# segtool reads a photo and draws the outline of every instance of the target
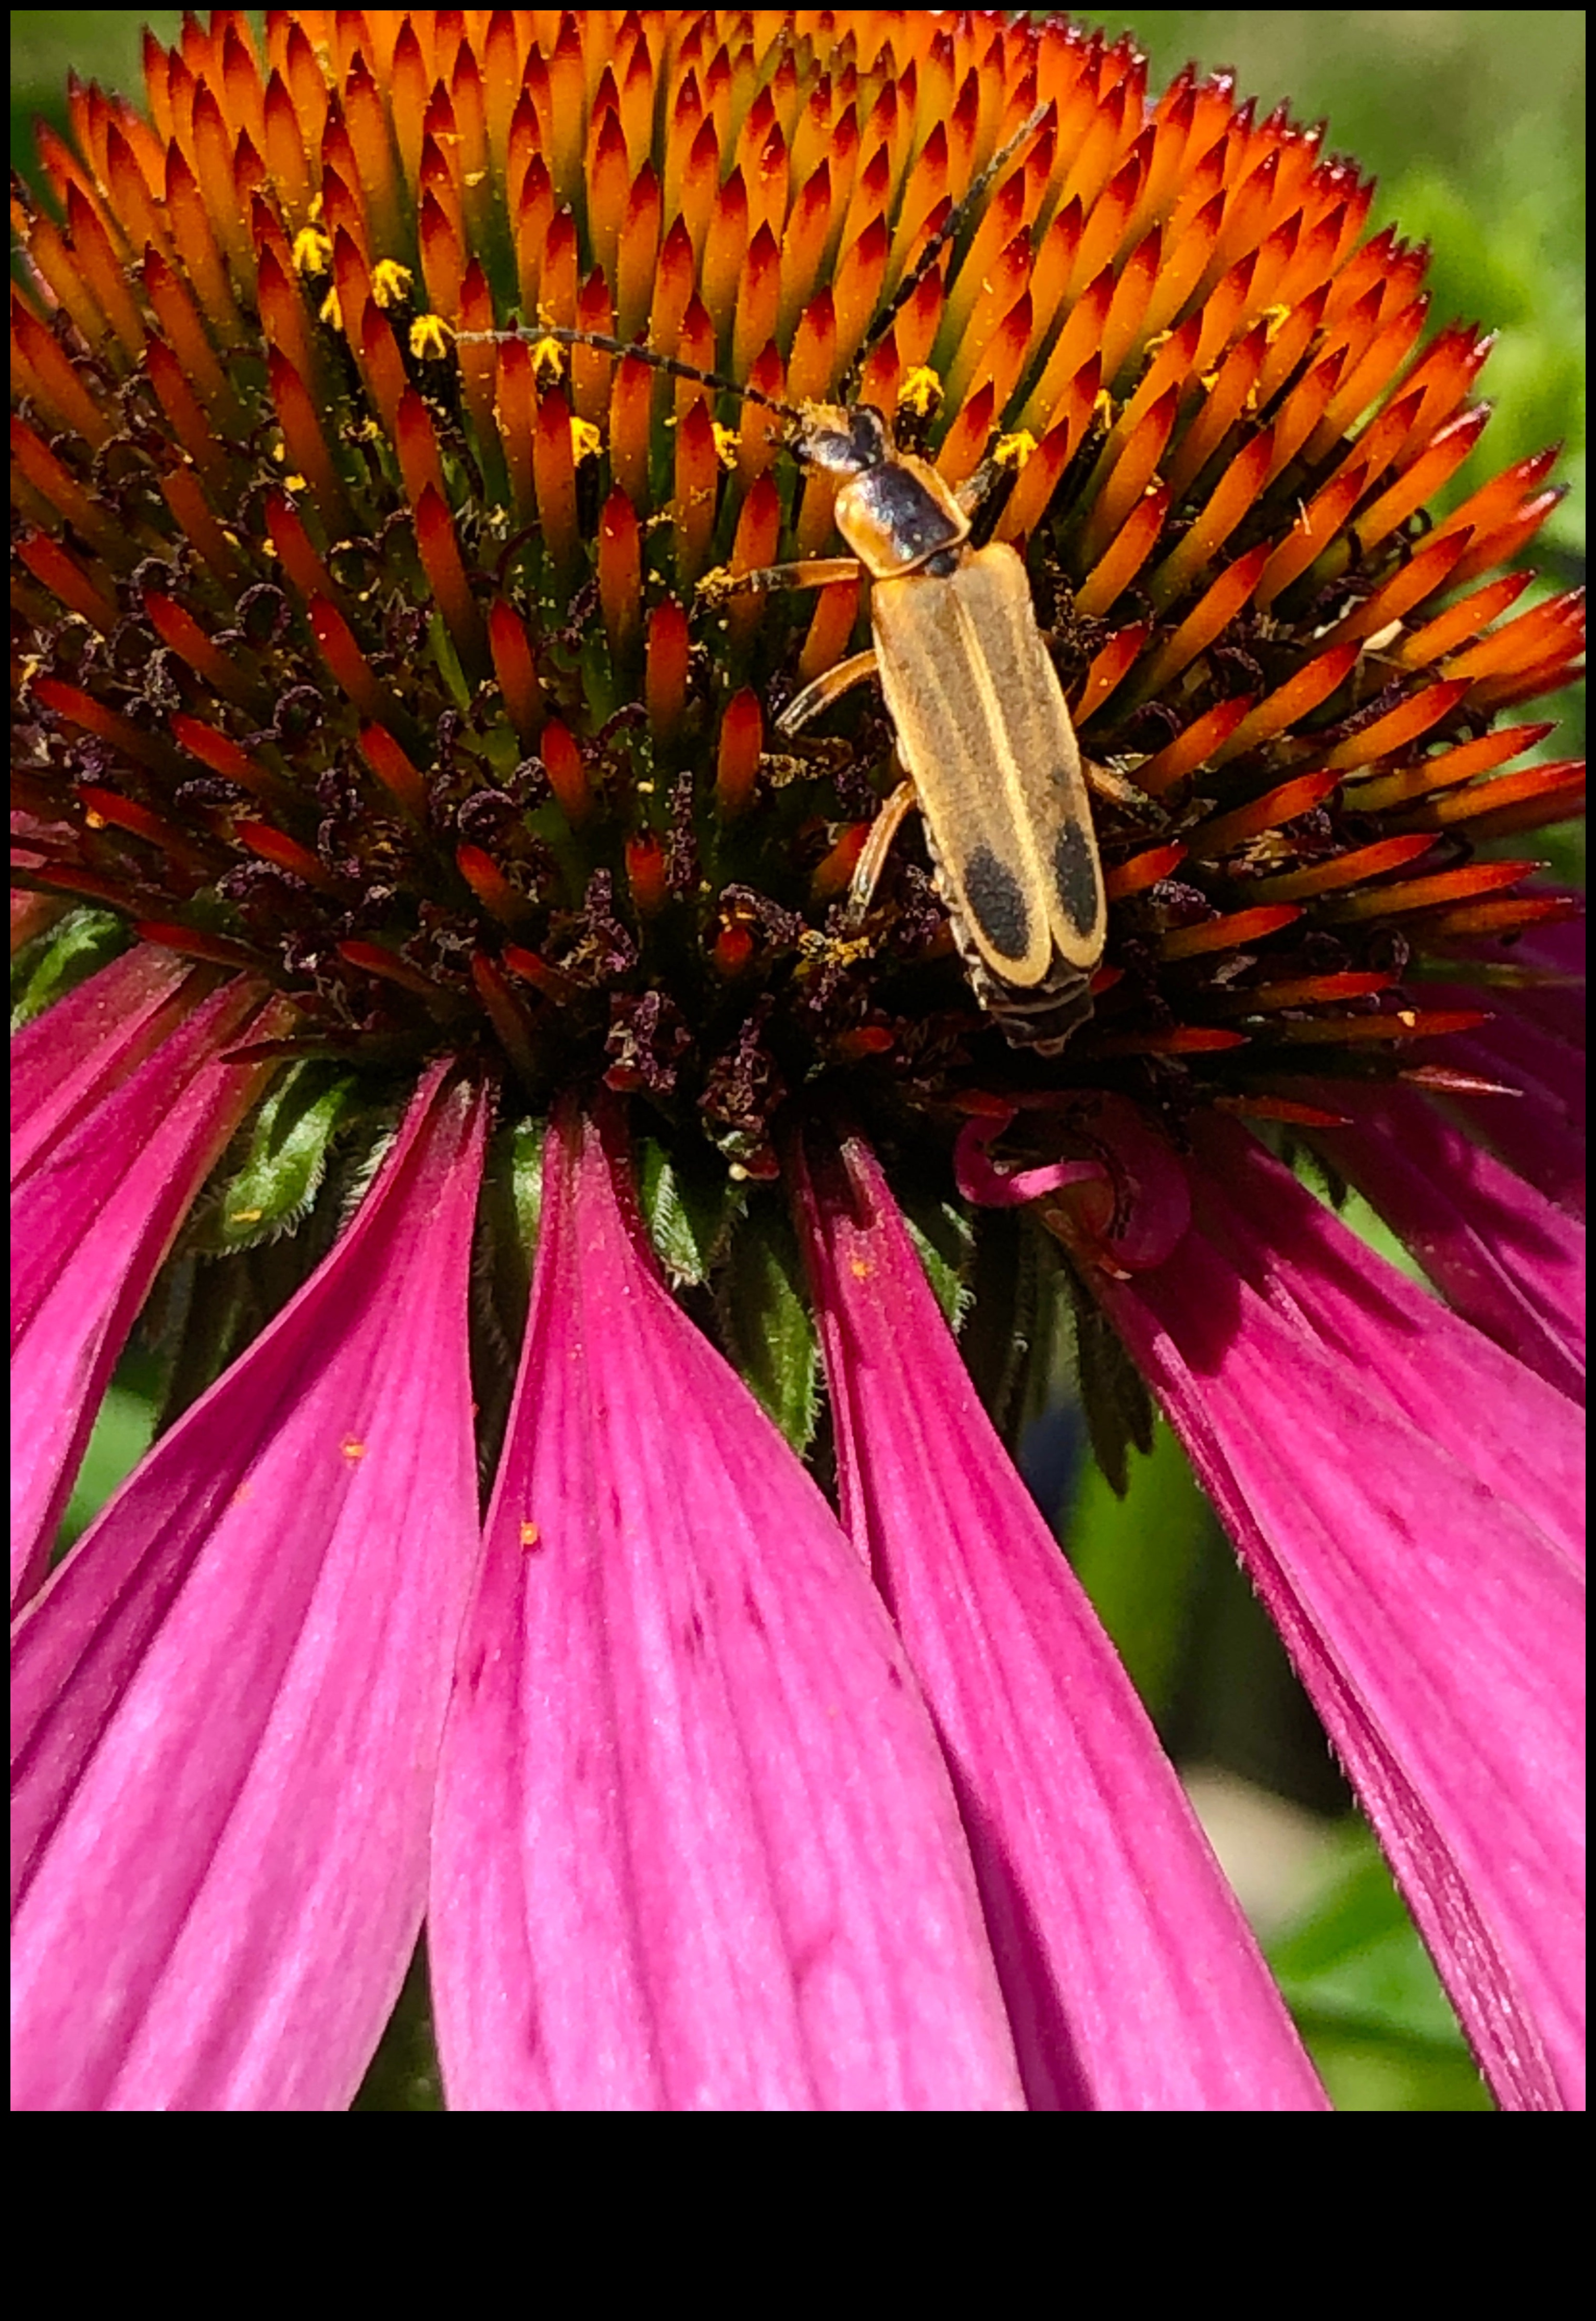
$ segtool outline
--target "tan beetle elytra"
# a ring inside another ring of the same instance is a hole
[[[599,333],[542,324],[523,334],[639,358],[658,369],[763,405],[786,421],[785,446],[803,465],[840,477],[834,521],[851,554],[768,568],[719,583],[722,593],[826,585],[867,573],[874,644],[804,687],[777,720],[779,731],[791,735],[853,685],[878,675],[906,778],[884,806],[854,872],[853,905],[863,909],[905,813],[920,806],[942,897],[977,998],[1011,1042],[1054,1056],[1092,1012],[1090,980],[1102,957],[1108,913],[1087,785],[1059,679],[1037,623],[1025,564],[1008,544],[970,545],[969,494],[955,494],[929,463],[898,448],[887,418],[871,405],[790,405],[724,377]],[[883,336],[974,202],[1047,116],[1040,106],[997,153],[941,228],[872,331],[856,362]]]

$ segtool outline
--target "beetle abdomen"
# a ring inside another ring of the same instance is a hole
[[[1023,988],[1005,982],[992,971],[969,927],[941,861],[929,819],[921,822],[939,895],[948,911],[950,928],[976,1000],[1012,1046],[1029,1049],[1045,1057],[1056,1057],[1094,1012],[1088,975],[1056,953],[1042,980]]]

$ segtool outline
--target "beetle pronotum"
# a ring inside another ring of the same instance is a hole
[[[940,891],[977,998],[1012,1042],[1053,1056],[1091,1013],[1090,980],[1102,952],[1107,908],[1086,781],[1059,679],[1038,625],[1023,561],[1010,545],[970,546],[972,494],[957,495],[927,461],[898,450],[888,420],[872,405],[786,404],[753,387],[603,334],[541,324],[523,334],[641,359],[665,371],[757,402],[787,422],[786,447],[801,463],[840,477],[834,521],[852,555],[773,567],[721,584],[725,591],[825,585],[868,574],[874,643],[803,688],[776,722],[790,735],[855,684],[878,674],[906,778],[884,807],[854,873],[853,906],[867,903],[894,833],[913,804],[920,807]],[[881,339],[975,199],[1046,117],[1043,106],[1003,145],[946,221],[860,349],[857,363]]]

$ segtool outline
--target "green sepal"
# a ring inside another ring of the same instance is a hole
[[[500,1125],[490,1143],[478,1212],[478,1238],[474,1261],[473,1306],[483,1304],[498,1314],[512,1368],[525,1324],[540,1225],[543,1162],[549,1121],[544,1116],[523,1116]]]
[[[530,1116],[515,1121],[510,1134],[509,1164],[509,1188],[521,1246],[525,1252],[529,1273],[535,1252],[540,1231],[542,1199],[543,1160],[549,1125],[547,1116]]]
[[[394,2008],[350,2108],[356,2112],[442,2112],[444,2103],[431,2003],[424,1934],[418,1944]]]
[[[975,1228],[967,1208],[957,1201],[913,1193],[901,1200],[902,1212],[934,1295],[951,1330],[959,1332],[971,1302],[975,1244]]]
[[[748,1205],[748,1186],[732,1179],[722,1163],[706,1151],[701,1161],[674,1157],[655,1139],[642,1138],[637,1149],[636,1182],[639,1204],[656,1252],[675,1287],[702,1287],[727,1256],[735,1229]]]
[[[793,1229],[783,1213],[763,1204],[751,1212],[733,1240],[729,1261],[717,1281],[717,1303],[726,1350],[751,1390],[800,1457],[812,1440],[818,1415],[821,1359],[816,1330],[803,1290],[802,1261]]]
[[[195,1244],[218,1254],[258,1247],[295,1228],[306,1214],[325,1175],[329,1150],[352,1101],[357,1085],[353,1076],[321,1060],[309,1059],[293,1066],[269,1091],[252,1118],[248,1152],[241,1167],[222,1187],[220,1197],[208,1209],[207,1227]]]
[[[1151,1397],[1129,1353],[1105,1315],[1072,1273],[1069,1277],[1075,1313],[1077,1373],[1081,1401],[1093,1452],[1115,1496],[1124,1497],[1129,1483],[1129,1452],[1132,1445],[1145,1455],[1150,1452],[1154,1439],[1155,1412]]]
[[[129,933],[125,921],[114,915],[86,907],[71,909],[51,927],[19,950],[12,964],[12,1032],[16,1032],[128,948]]]
[[[1040,1401],[1050,1366],[1056,1252],[1051,1238],[1039,1232],[1028,1214],[1019,1208],[986,1208],[976,1215],[973,1298],[960,1334],[960,1352],[983,1405],[1010,1454],[1017,1455],[1022,1430]]]
[[[166,1370],[165,1388],[159,1402],[157,1434],[172,1425],[247,1350],[309,1279],[330,1249],[337,1229],[335,1203],[318,1204],[298,1233],[286,1233],[269,1242],[231,1252],[224,1263],[196,1255],[199,1235],[189,1236],[168,1261],[146,1306],[140,1325]]]
[[[1022,1279],[1028,1283],[1025,1344],[1020,1352],[1010,1434],[1011,1447],[1016,1455],[1025,1432],[1044,1414],[1056,1396],[1060,1368],[1059,1351],[1067,1294],[1062,1283],[1066,1266],[1059,1242],[1028,1212],[1024,1213]]]
[[[480,1479],[485,1500],[495,1473],[524,1345],[542,1202],[542,1165],[549,1122],[542,1117],[521,1117],[502,1125],[492,1139],[483,1180],[473,1253],[469,1308],[472,1369],[476,1406],[476,1440]]]

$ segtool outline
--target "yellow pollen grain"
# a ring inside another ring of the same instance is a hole
[[[874,954],[873,940],[867,935],[842,939],[814,929],[806,929],[799,938],[797,976],[803,981],[824,966],[830,965],[846,969],[868,959]]]
[[[573,417],[570,423],[571,441],[573,458],[578,464],[585,460],[597,457],[602,450],[603,440],[596,426],[584,419]]]
[[[231,1226],[249,1225],[259,1222],[266,1213],[261,1207],[228,1211],[227,1222]]]
[[[538,1544],[540,1536],[539,1525],[531,1520],[522,1520],[519,1533],[520,1543],[523,1550],[530,1550]]]
[[[867,1261],[856,1255],[850,1261],[850,1271],[855,1279],[861,1281],[867,1279],[871,1277],[874,1269]]]
[[[729,470],[736,468],[739,438],[737,431],[715,422],[712,423],[715,452],[721,466]]]
[[[1021,429],[1001,438],[991,455],[995,465],[1018,471],[1024,467],[1038,449],[1038,441],[1029,431]]]
[[[447,356],[451,330],[442,316],[430,313],[416,317],[410,325],[409,344],[411,354],[414,360],[439,360]]]
[[[291,250],[292,262],[301,276],[316,277],[328,272],[332,259],[332,245],[326,232],[315,225],[305,225],[295,237]]]
[[[376,305],[384,309],[408,298],[413,283],[413,271],[394,259],[381,259],[373,267],[371,277],[371,290]]]
[[[563,377],[565,366],[565,350],[558,341],[546,337],[538,340],[531,347],[530,360],[535,378],[540,384],[558,382]]]
[[[346,1460],[354,1462],[363,1459],[367,1453],[368,1445],[360,1438],[346,1437],[340,1444],[340,1452]]]
[[[898,409],[921,419],[932,416],[943,399],[943,386],[937,372],[929,366],[919,365],[910,370],[901,385],[897,399]]]
[[[318,319],[334,329],[342,329],[341,307],[337,290],[330,290],[318,311]]]

